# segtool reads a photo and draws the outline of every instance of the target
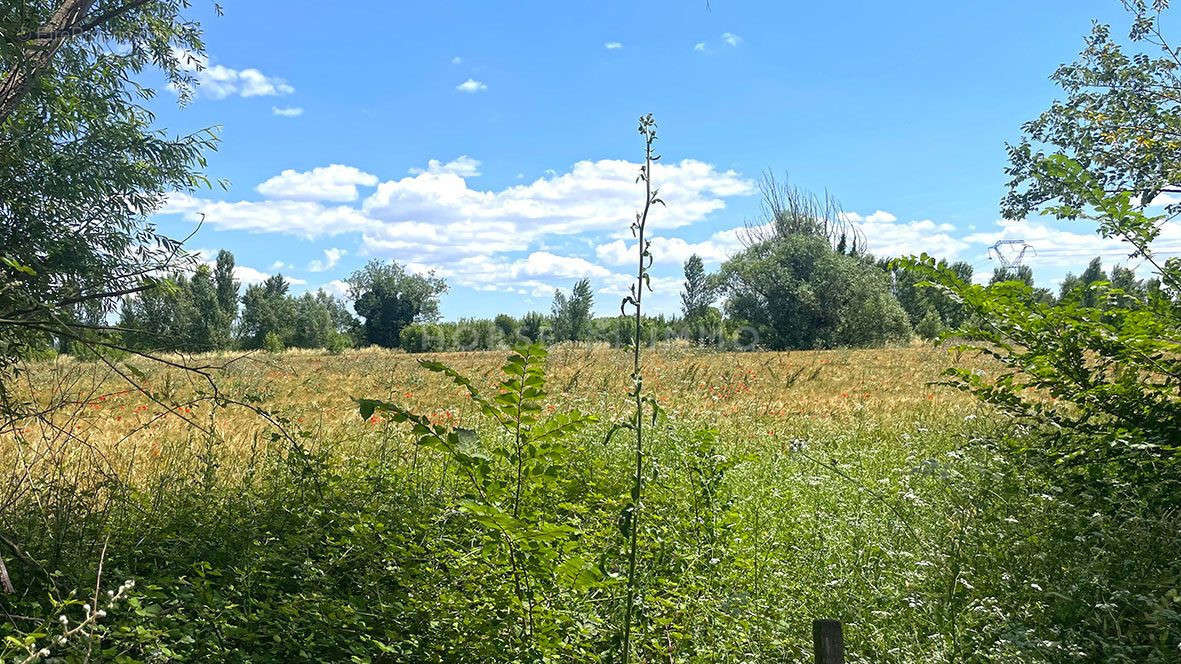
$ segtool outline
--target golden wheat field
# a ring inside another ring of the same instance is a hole
[[[488,390],[494,390],[505,351],[415,355],[373,348],[334,355],[319,351],[169,357],[170,361],[200,368],[207,376],[139,359],[107,364],[63,359],[29,366],[16,389],[43,407],[54,397],[66,403],[51,419],[30,419],[8,437],[4,452],[9,469],[35,461],[59,463],[76,455],[88,456],[125,478],[154,470],[159,460],[188,458],[215,441],[221,459],[260,453],[278,430],[310,446],[333,445],[345,451],[389,434],[391,425],[377,416],[362,421],[352,398],[365,397],[396,401],[448,424],[477,426],[478,417],[465,390],[417,365],[424,356],[441,360]],[[739,353],[712,353],[685,347],[661,347],[645,354],[644,381],[672,419],[716,427],[729,443],[739,446],[754,439],[787,441],[803,432],[872,427],[896,428],[924,422],[959,421],[981,407],[960,391],[936,384],[945,367],[972,361],[928,344],[878,349]],[[629,352],[598,346],[557,346],[548,357],[548,409],[580,408],[608,421],[628,413]],[[224,401],[215,404],[213,385]]]

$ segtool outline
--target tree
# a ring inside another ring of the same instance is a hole
[[[1020,265],[1015,268],[1000,267],[996,267],[990,280],[990,284],[995,284],[1010,281],[1015,281],[1023,283],[1028,286],[1032,287],[1034,283],[1032,268],[1027,265]]]
[[[763,223],[747,226],[745,237],[747,246],[773,239],[801,235],[821,238],[840,254],[855,256],[864,251],[865,237],[861,231],[849,218],[836,198],[827,193],[822,198],[790,184],[786,179],[780,183],[771,172],[767,170],[760,180],[759,187],[762,198]]]
[[[289,285],[281,274],[275,274],[260,284],[249,286],[242,298],[242,319],[241,324],[242,342],[244,347],[252,349],[267,348],[266,340],[270,334],[284,346],[290,345],[295,333],[297,308],[293,299],[287,296]]]
[[[570,339],[574,341],[583,341],[589,339],[591,328],[593,301],[593,293],[591,289],[589,279],[584,278],[578,281],[572,289],[568,303],[569,313],[568,317],[570,328]]]
[[[216,290],[216,297],[219,317],[218,322],[218,330],[219,338],[223,340],[222,348],[228,345],[233,336],[232,329],[238,313],[240,282],[234,278],[235,260],[233,254],[225,249],[218,251],[213,274]]]
[[[1110,282],[1112,287],[1120,290],[1127,294],[1139,297],[1144,296],[1145,290],[1143,282],[1137,278],[1133,270],[1123,266],[1115,265],[1112,269],[1110,277]]]
[[[527,313],[522,317],[519,331],[520,335],[532,342],[542,342],[547,330],[546,328],[547,320],[545,315],[540,312],[533,311]]]
[[[682,307],[682,314],[686,321],[696,320],[702,316],[711,304],[713,299],[702,259],[696,254],[692,254],[684,265],[684,283],[681,295]]]
[[[520,323],[510,315],[501,313],[494,318],[494,323],[498,329],[503,339],[511,345],[515,343],[520,333]]]
[[[1080,288],[1090,284],[1090,299],[1067,297],[1056,306],[1035,300],[1029,287],[1005,281],[986,288],[964,282],[928,256],[911,262],[963,302],[981,323],[965,334],[984,352],[999,358],[1006,371],[991,377],[962,368],[952,375],[960,385],[1045,434],[1045,445],[1037,449],[1060,475],[1077,468],[1077,478],[1118,494],[1130,483],[1177,493],[1181,475],[1181,319],[1181,259],[1160,257],[1153,247],[1164,226],[1181,211],[1174,203],[1159,215],[1148,210],[1160,192],[1177,193],[1181,175],[1181,96],[1181,75],[1176,52],[1163,35],[1157,12],[1168,3],[1159,2],[1150,10],[1142,0],[1130,0],[1124,4],[1133,12],[1130,53],[1111,38],[1109,26],[1096,24],[1078,61],[1060,67],[1053,77],[1067,95],[1025,126],[1022,143],[1009,147],[1009,190],[1002,202],[1003,216],[1016,219],[1041,210],[1065,221],[1089,220],[1103,237],[1120,239],[1154,272],[1160,288],[1142,299],[1119,294],[1102,281],[1102,267],[1096,259],[1078,279]]]
[[[714,299],[714,285],[705,273],[703,261],[697,254],[692,254],[684,265],[685,280],[681,295],[684,324],[691,339],[696,343],[703,343],[717,338],[721,327],[721,314],[711,306]]]
[[[569,304],[567,296],[559,289],[555,289],[551,304],[550,327],[554,343],[572,339],[571,326],[569,319]]]
[[[188,267],[180,243],[159,233],[147,220],[169,191],[188,191],[207,182],[198,170],[204,166],[203,152],[215,147],[217,137],[210,131],[172,138],[154,126],[154,116],[144,104],[155,92],[140,85],[142,70],[155,65],[186,101],[193,81],[191,62],[203,62],[199,27],[182,16],[187,3],[177,0],[120,3],[101,0],[32,0],[0,4],[0,117],[0,299],[0,365],[9,366],[16,358],[52,337],[99,343],[118,342],[112,331],[85,326],[70,315],[81,302],[97,302],[103,313],[112,311],[121,296],[158,287],[160,273]]]
[[[357,271],[347,280],[350,298],[354,300],[354,309],[364,320],[363,335],[365,343],[391,348],[399,346],[401,330],[411,323],[436,321],[439,315],[439,297],[448,290],[444,279],[435,277],[433,271],[425,275],[409,273],[398,262],[383,263],[374,259]]]
[[[725,304],[727,316],[753,328],[761,344],[774,349],[803,349],[845,346],[878,345],[907,338],[910,330],[906,315],[889,290],[886,273],[864,260],[836,253],[824,238],[811,235],[797,234],[756,243],[725,262],[719,272],[718,283],[727,295]]]
[[[185,306],[182,316],[186,319],[186,327],[188,331],[184,345],[186,350],[194,352],[208,352],[224,348],[229,345],[229,329],[225,322],[225,316],[219,303],[218,294],[211,269],[206,265],[200,265],[188,283],[187,296],[182,300]]]
[[[570,295],[566,296],[561,290],[556,288],[551,305],[551,323],[554,342],[569,341],[581,341],[589,339],[592,325],[593,294],[590,285],[589,279],[584,278],[575,283]]]
[[[294,318],[291,337],[287,344],[299,348],[327,348],[337,331],[331,307],[331,297],[322,290],[313,293],[307,292],[294,301]]]

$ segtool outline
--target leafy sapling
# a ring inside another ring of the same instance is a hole
[[[421,367],[444,375],[466,390],[483,415],[493,423],[497,434],[481,437],[475,431],[433,421],[396,403],[371,399],[357,399],[361,417],[368,419],[381,412],[397,423],[410,423],[418,445],[444,452],[456,464],[459,474],[467,480],[467,493],[460,506],[501,546],[483,547],[483,552],[508,570],[520,618],[515,631],[522,652],[536,656],[540,633],[548,631],[543,624],[545,608],[539,605],[538,594],[558,583],[561,578],[585,579],[594,577],[598,570],[572,551],[575,534],[570,527],[551,521],[541,507],[544,497],[570,479],[564,470],[569,452],[567,440],[597,418],[575,409],[543,417],[546,382],[544,368],[547,352],[541,344],[515,346],[502,368],[502,379],[494,396],[486,398],[471,380],[436,360],[419,360]]]

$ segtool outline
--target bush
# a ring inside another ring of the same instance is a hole
[[[348,349],[353,347],[353,340],[349,335],[341,332],[333,332],[328,336],[325,346],[329,353],[334,354],[339,354]]]
[[[749,326],[748,336],[757,337],[758,344],[775,350],[825,348],[848,346],[875,346],[908,339],[910,331],[905,312],[891,293],[886,272],[863,259],[836,253],[823,238],[803,235],[773,238],[754,244],[725,263],[715,280],[727,295],[726,312],[737,323]]]
[[[285,348],[281,337],[277,332],[271,331],[265,334],[263,341],[262,347],[265,351],[273,353],[281,353]]]
[[[922,339],[932,340],[938,338],[944,329],[942,320],[938,314],[933,310],[928,310],[915,327],[915,331]]]
[[[490,319],[466,319],[458,322],[455,328],[455,349],[461,351],[493,350],[503,346],[503,336],[499,327]]]
[[[450,323],[415,323],[402,328],[399,338],[401,348],[410,353],[435,352],[446,352],[455,349],[455,325]]]

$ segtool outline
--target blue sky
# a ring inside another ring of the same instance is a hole
[[[156,220],[169,233],[185,235],[202,212],[206,222],[188,245],[196,250],[232,249],[246,282],[279,270],[303,289],[341,290],[341,280],[370,258],[395,259],[417,270],[435,269],[452,286],[442,303],[445,318],[547,310],[553,287],[567,288],[583,274],[593,279],[599,313],[615,311],[632,269],[626,227],[643,194],[632,182],[642,146],[634,122],[649,111],[659,121],[663,167],[655,173],[670,209],[654,220],[656,310],[675,313],[682,261],[697,250],[712,268],[739,247],[734,230],[759,217],[756,178],[767,168],[808,189],[832,192],[863,227],[876,254],[889,255],[926,251],[972,262],[979,273],[992,271],[985,248],[999,237],[1025,237],[1041,251],[1030,259],[1039,282],[1050,285],[1098,251],[1118,261],[1120,248],[1099,239],[1083,224],[1063,226],[1036,219],[1000,224],[997,203],[1004,189],[1005,144],[1058,94],[1047,78],[1057,64],[1074,59],[1094,17],[1114,24],[1121,35],[1126,24],[1115,1],[857,3],[714,0],[669,2],[436,2],[430,3],[229,1],[221,18],[194,11],[204,21],[208,58],[195,99],[182,109],[166,91],[157,103],[160,124],[176,132],[220,125],[223,144],[209,159],[208,175],[229,180],[231,189],[176,194]]]

